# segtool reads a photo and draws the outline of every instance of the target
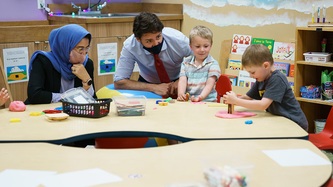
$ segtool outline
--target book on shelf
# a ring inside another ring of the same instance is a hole
[[[287,77],[288,82],[293,92],[295,93],[294,90],[294,79],[291,77]]]
[[[228,62],[228,67],[226,68],[233,70],[240,70],[242,69],[242,65],[240,60],[229,59]]]
[[[290,65],[289,63],[281,62],[277,62],[275,61],[273,65],[276,70],[280,70],[279,71],[287,76],[289,76]]]
[[[251,88],[252,86],[256,81],[255,79],[250,77],[250,75],[247,71],[241,70],[240,69],[237,82],[237,86],[242,87],[244,87]]]
[[[266,46],[267,46],[271,53],[273,53],[273,49],[275,40],[271,39],[261,38],[252,38],[251,44],[262,44]]]
[[[294,82],[289,82],[289,84],[293,92],[294,92]]]
[[[233,75],[230,75],[226,74],[226,75],[230,80],[231,85],[233,86],[237,86],[237,76]]]
[[[242,70],[241,57],[241,55],[234,54],[230,54],[229,57],[228,62],[227,69],[234,70]]]
[[[295,51],[295,43],[281,42],[274,42],[273,53],[273,58],[277,59],[286,60],[291,60],[293,61],[295,57],[294,55]]]
[[[245,50],[251,43],[252,36],[249,35],[235,34],[233,36],[231,50],[231,54],[243,54]]]
[[[289,77],[294,77],[294,64],[290,64],[289,73]]]

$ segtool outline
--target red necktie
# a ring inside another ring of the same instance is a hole
[[[169,83],[170,81],[170,79],[166,71],[162,61],[161,60],[158,55],[159,54],[153,54],[155,62],[155,67],[159,77],[161,83]]]

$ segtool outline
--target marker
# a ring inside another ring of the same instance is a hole
[[[312,4],[312,23],[314,23],[314,22],[315,18],[314,20],[315,10],[315,6],[316,5]]]
[[[317,23],[321,22],[320,21],[320,7],[318,7],[317,16]]]
[[[326,7],[327,6],[323,5],[323,23],[325,23],[326,13]]]

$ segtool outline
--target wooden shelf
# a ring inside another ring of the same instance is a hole
[[[301,27],[296,29],[295,38],[295,57],[294,86],[296,98],[299,102],[303,111],[305,114],[309,123],[309,131],[310,133],[314,132],[315,127],[314,120],[318,119],[327,118],[328,114],[330,110],[333,105],[333,100],[309,99],[300,97],[300,89],[302,86],[315,85],[319,86],[321,83],[321,75],[323,71],[328,70],[330,73],[333,69],[333,59],[328,62],[310,62],[304,60],[304,53],[311,51],[318,51],[318,52],[322,50],[321,41],[325,38],[327,39],[326,52],[331,53],[333,52],[333,27],[319,27],[323,25],[316,24],[312,24],[313,27]]]
[[[329,67],[333,67],[333,61],[325,62],[315,62],[301,61],[297,61],[294,63],[298,64],[307,65],[316,66]]]
[[[311,26],[307,27],[301,27],[297,28],[297,30],[304,31],[333,31],[333,27],[325,27],[317,25],[312,25],[314,26],[309,27]]]
[[[312,99],[300,97],[296,97],[296,98],[298,101],[310,103],[317,104],[332,106],[333,106],[333,100],[330,101],[326,100],[316,99]]]

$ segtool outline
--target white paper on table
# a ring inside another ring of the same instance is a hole
[[[0,173],[0,186],[13,187],[21,186],[28,187],[34,187],[38,186],[45,177],[48,177],[55,174],[57,172],[52,171],[48,171],[28,170],[8,169],[6,169]]]
[[[122,178],[113,174],[107,172],[101,169],[97,168],[93,169],[90,169],[71,172],[64,173],[51,176],[45,179],[42,183],[44,186],[49,187],[79,187],[90,186],[108,183],[122,181]]]
[[[326,160],[315,153],[307,149],[288,149],[284,150],[263,150],[264,153],[280,165],[285,167],[292,166],[307,166],[326,165],[330,165],[331,163],[327,160]]]

